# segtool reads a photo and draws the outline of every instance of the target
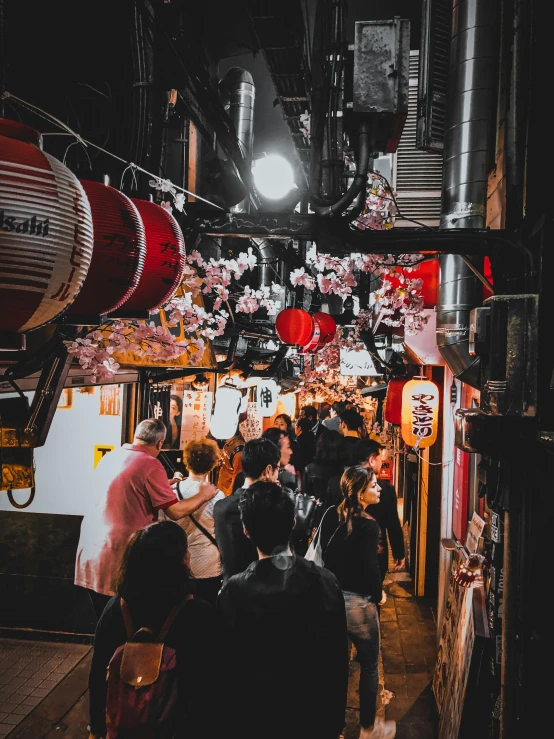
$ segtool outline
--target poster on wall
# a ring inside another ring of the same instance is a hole
[[[171,388],[167,385],[161,385],[153,387],[150,393],[149,410],[149,416],[163,422],[166,426],[167,432],[163,448],[165,449],[176,448],[171,446],[172,442],[171,434],[170,430],[171,426],[170,421],[170,398]]]
[[[182,396],[182,416],[180,436],[180,448],[182,449],[191,441],[206,437],[209,432],[210,419],[212,410],[213,394],[212,392],[185,390]]]
[[[120,415],[121,409],[121,387],[118,385],[103,385],[100,389],[100,415],[109,415],[116,416]]]
[[[458,736],[461,722],[475,638],[472,603],[473,589],[459,587],[454,580],[459,561],[456,555],[453,562],[443,622],[438,649],[433,681],[433,689],[439,715],[439,739],[451,739]]]

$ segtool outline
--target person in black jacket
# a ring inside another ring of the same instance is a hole
[[[250,563],[257,559],[256,549],[251,540],[245,536],[240,516],[239,503],[241,493],[255,482],[260,480],[271,481],[277,480],[281,452],[273,442],[265,438],[251,440],[246,443],[242,455],[242,463],[244,480],[241,487],[234,491],[232,495],[223,500],[218,501],[214,506],[213,513],[215,525],[215,536],[220,551],[223,581],[236,574],[244,571]]]
[[[117,595],[109,600],[96,627],[93,655],[89,679],[90,719],[90,739],[99,739],[106,735],[106,723],[107,667],[116,649],[128,640],[120,603],[122,598],[127,603],[134,629],[147,627],[157,634],[174,605],[180,608],[163,642],[177,651],[177,685],[179,709],[175,737],[190,736],[213,737],[219,736],[222,728],[213,717],[213,686],[214,674],[218,674],[221,649],[219,617],[215,609],[205,601],[192,597],[195,586],[188,567],[188,546],[186,532],[178,525],[170,520],[149,525],[133,534],[126,545],[117,580]]]
[[[396,733],[396,722],[376,722],[376,712],[378,689],[378,661],[380,646],[380,635],[378,606],[386,602],[386,595],[382,589],[381,578],[377,556],[380,545],[381,534],[378,522],[365,510],[368,506],[379,502],[380,488],[373,470],[360,466],[352,466],[345,471],[340,482],[343,499],[337,509],[329,509],[323,516],[320,534],[325,567],[336,575],[344,595],[347,615],[348,634],[356,649],[356,658],[360,665],[359,695],[360,699],[360,739],[392,739]]]
[[[405,551],[403,531],[398,514],[396,493],[394,488],[387,480],[379,480],[381,491],[380,500],[378,504],[368,506],[366,512],[373,516],[379,523],[383,539],[383,550],[378,556],[382,582],[388,570],[389,554],[389,540],[395,565],[394,571],[402,570],[405,563]],[[373,439],[359,440],[357,447],[352,452],[353,463],[370,468],[379,477],[384,457],[384,447]]]
[[[226,734],[251,739],[337,739],[344,727],[348,678],[348,648],[344,600],[338,582],[332,573],[293,553],[289,544],[294,522],[294,502],[279,485],[269,482],[256,482],[241,494],[240,508],[243,525],[257,549],[259,560],[251,564],[246,571],[227,580],[219,594],[218,607],[222,615],[227,674],[224,679],[227,702]]]
[[[330,430],[321,436],[317,443],[313,462],[306,467],[302,480],[302,493],[309,496],[313,496],[323,502],[323,507],[333,504],[337,505],[341,502],[340,479],[348,462],[346,444],[342,435],[337,431]]]

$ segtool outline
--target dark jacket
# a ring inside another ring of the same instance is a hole
[[[239,488],[230,496],[215,503],[213,511],[215,526],[215,536],[220,551],[223,581],[234,575],[243,572],[249,564],[257,560],[257,551],[252,541],[244,534],[239,507],[240,496],[245,488]]]
[[[336,509],[332,509],[324,514],[321,526],[321,542],[325,567],[335,574],[343,591],[349,591],[371,597],[373,603],[378,604],[382,596],[382,585],[378,560],[378,551],[381,547],[380,541],[381,537],[379,525],[374,518],[354,517],[352,523],[352,532],[347,535],[347,526],[339,523]]]
[[[181,731],[176,736],[215,737],[222,731],[215,718],[207,722],[207,717],[213,717],[213,681],[220,669],[219,662],[221,651],[219,614],[205,601],[196,598],[185,602],[166,636],[165,643],[177,651],[178,686],[179,704],[182,709]],[[89,681],[90,719],[91,732],[104,737],[106,730],[105,720],[106,704],[106,670],[115,650],[127,641],[127,637],[118,597],[114,597],[109,601],[98,622],[94,640],[94,649]],[[145,623],[137,623],[137,615],[131,612],[135,627],[148,626],[157,632],[171,609],[160,607],[155,616],[145,619]]]
[[[296,437],[296,444],[300,450],[300,454],[303,464],[303,471],[307,465],[311,463],[314,457],[316,449],[316,437],[312,431],[305,431]]]
[[[405,555],[404,539],[402,527],[399,519],[397,507],[397,496],[394,488],[387,480],[377,480],[381,490],[379,503],[367,506],[365,510],[378,521],[382,535],[382,551],[378,557],[382,580],[384,580],[388,569],[388,561],[389,553],[387,538],[390,542],[394,559],[403,559]]]
[[[345,608],[343,597],[335,577],[328,571],[296,555],[281,555],[255,562],[242,574],[234,576],[224,584],[218,599],[218,607],[222,616],[225,645],[225,664],[229,674],[224,684],[229,692],[230,720],[225,733],[247,739],[309,739],[338,737],[344,725],[348,676],[348,653]]]
[[[339,466],[323,465],[312,461],[305,469],[302,479],[302,490],[303,494],[314,497],[328,504],[337,504],[341,501],[340,480],[344,471],[344,466]]]

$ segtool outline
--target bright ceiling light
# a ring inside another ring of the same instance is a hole
[[[295,186],[293,169],[289,162],[284,158],[276,153],[253,161],[253,175],[256,188],[262,196],[271,199],[281,199],[291,191]]]

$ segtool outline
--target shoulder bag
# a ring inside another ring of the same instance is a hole
[[[336,506],[329,506],[322,517],[320,523],[312,540],[305,555],[305,559],[312,561],[317,565],[324,566],[323,557],[323,550],[321,544],[321,527],[326,514]],[[339,527],[338,527],[330,538],[329,543],[334,536]]]
[[[196,527],[204,534],[215,547],[219,549],[219,547],[216,540],[213,536],[200,522],[196,520],[192,513],[187,515]],[[178,496],[180,500],[184,500],[180,490],[180,481],[176,487],[176,491]]]

